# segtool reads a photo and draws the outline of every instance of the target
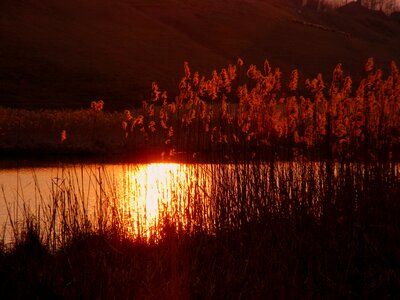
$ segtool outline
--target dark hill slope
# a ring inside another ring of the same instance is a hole
[[[378,63],[386,66],[391,59],[400,61],[400,23],[384,16],[356,17],[344,11],[325,13],[308,10],[301,11],[291,6],[265,0],[185,0],[70,0],[66,1],[54,0],[2,0],[0,6],[0,105],[18,107],[38,108],[45,107],[85,107],[93,99],[103,98],[110,109],[127,107],[138,101],[148,93],[152,81],[158,81],[163,89],[175,90],[181,76],[183,61],[188,60],[193,68],[207,74],[214,68],[219,68],[242,57],[246,63],[261,64],[267,57],[273,66],[279,66],[287,73],[293,68],[299,68],[304,76],[313,76],[320,71],[328,76],[336,63],[341,62],[347,70],[358,76],[365,60],[370,56],[376,57]]]

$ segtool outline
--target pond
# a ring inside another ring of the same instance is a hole
[[[206,189],[200,197],[199,190],[194,190],[194,185],[206,187],[207,183],[202,181],[205,177],[194,177],[193,170],[189,165],[170,163],[156,163],[150,164],[63,165],[54,167],[24,168],[4,169],[0,171],[0,181],[2,192],[2,200],[0,204],[0,224],[7,227],[7,236],[14,226],[22,226],[21,222],[28,216],[42,216],[44,222],[51,222],[55,212],[74,214],[67,217],[86,218],[92,221],[102,220],[103,226],[114,221],[122,222],[133,235],[147,235],[156,230],[159,219],[166,216],[173,216],[181,222],[186,222],[184,217],[188,207],[181,203],[184,198],[195,198],[191,194],[195,192],[197,199],[206,198]],[[56,219],[60,220],[60,216],[55,215]]]
[[[0,169],[1,198],[0,205],[0,222],[3,238],[7,241],[11,241],[23,227],[28,219],[40,221],[43,235],[68,235],[87,226],[99,230],[111,227],[118,228],[135,237],[156,237],[161,234],[160,230],[168,221],[178,229],[183,229],[190,232],[199,228],[211,233],[227,226],[231,228],[239,227],[252,217],[261,215],[267,212],[290,212],[295,207],[305,208],[311,215],[319,216],[323,208],[320,202],[328,193],[340,193],[345,184],[350,184],[356,200],[364,190],[364,181],[359,179],[363,177],[364,169],[362,164],[329,164],[321,162],[278,162],[272,163],[216,164],[190,164],[168,163],[132,164],[61,164],[56,166],[8,168]],[[392,170],[398,178],[398,164]]]

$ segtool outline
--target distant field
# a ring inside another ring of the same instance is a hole
[[[92,100],[105,99],[107,110],[130,108],[149,96],[149,89],[152,81],[157,81],[162,88],[175,92],[183,72],[182,67],[183,61],[189,61],[193,69],[207,75],[214,69],[235,62],[239,56],[246,62],[261,64],[267,57],[273,66],[280,66],[287,78],[294,67],[303,70],[299,78],[314,77],[316,69],[329,77],[333,68],[338,62],[342,62],[344,70],[357,79],[361,65],[370,57],[375,57],[378,66],[388,66],[391,60],[400,61],[400,23],[383,15],[352,7],[329,13],[296,8],[276,1],[246,0],[217,1],[139,0],[117,0],[112,2],[103,0],[71,1],[44,0],[39,2],[31,0],[21,1],[2,0],[0,4],[0,106],[30,108],[83,108]]]

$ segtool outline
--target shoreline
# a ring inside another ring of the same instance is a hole
[[[29,150],[21,149],[0,149],[0,169],[13,168],[20,166],[49,166],[61,164],[143,164],[156,163],[207,164],[232,164],[251,163],[256,162],[260,163],[281,162],[333,162],[356,163],[385,162],[400,163],[400,150],[382,158],[370,157],[366,160],[364,156],[349,158],[331,157],[318,155],[318,157],[313,156],[311,153],[297,157],[289,157],[286,155],[277,155],[267,154],[260,157],[256,156],[246,158],[241,154],[231,157],[210,152],[198,153],[200,152],[190,153],[180,152],[171,157],[169,156],[163,157],[162,151],[145,149],[131,152],[127,151],[112,152],[84,150],[78,149],[68,149],[68,151],[63,151],[64,149]]]

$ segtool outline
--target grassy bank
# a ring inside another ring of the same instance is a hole
[[[0,39],[2,47],[2,58],[0,62],[1,104],[8,107],[36,109],[41,108],[80,108],[93,98],[104,98],[109,109],[125,110],[127,103],[140,105],[140,97],[145,94],[153,80],[157,80],[161,86],[174,93],[178,91],[176,84],[180,77],[180,65],[183,59],[189,60],[194,68],[207,75],[215,68],[219,68],[240,56],[253,63],[261,63],[266,56],[286,74],[295,68],[301,69],[301,78],[314,77],[317,71],[327,76],[338,61],[358,80],[362,75],[360,67],[368,57],[373,56],[385,67],[393,60],[399,60],[400,28],[398,21],[381,13],[370,11],[353,3],[337,11],[318,11],[299,6],[301,1],[293,0],[258,0],[247,2],[232,0],[228,6],[223,2],[211,0],[196,1],[160,0],[156,3],[145,0],[115,0],[111,6],[107,0],[97,0],[95,9],[91,3],[73,0],[67,3],[50,0],[42,0],[40,4],[24,1],[3,0],[0,4]],[[37,26],[31,27],[33,21]]]
[[[189,176],[196,176],[197,186],[193,187],[194,194],[188,194],[184,203],[183,214],[164,214],[159,221],[158,230],[148,236],[132,235],[122,214],[118,213],[118,201],[106,201],[113,196],[105,193],[98,199],[102,213],[93,218],[88,215],[79,196],[78,188],[61,189],[54,192],[52,210],[44,210],[38,215],[29,215],[16,234],[15,242],[10,245],[2,244],[0,255],[0,291],[4,298],[157,299],[188,299],[289,298],[294,299],[383,298],[394,299],[399,296],[400,284],[400,222],[398,218],[400,211],[399,167],[390,163],[354,164],[332,164],[287,163],[285,169],[276,163],[261,164],[254,162],[235,166],[215,165],[207,175],[195,170]],[[204,175],[211,181],[211,194],[204,193],[202,184]],[[38,224],[38,219],[48,220]]]
[[[0,124],[1,131],[0,148],[3,153],[11,155],[17,153],[23,154],[36,153],[37,155],[60,154],[87,154],[104,153],[109,149],[118,149],[122,147],[122,135],[120,130],[122,119],[121,114],[117,113],[97,112],[93,109],[79,110],[60,110],[58,111],[50,110],[28,111],[30,110],[0,108]]]

